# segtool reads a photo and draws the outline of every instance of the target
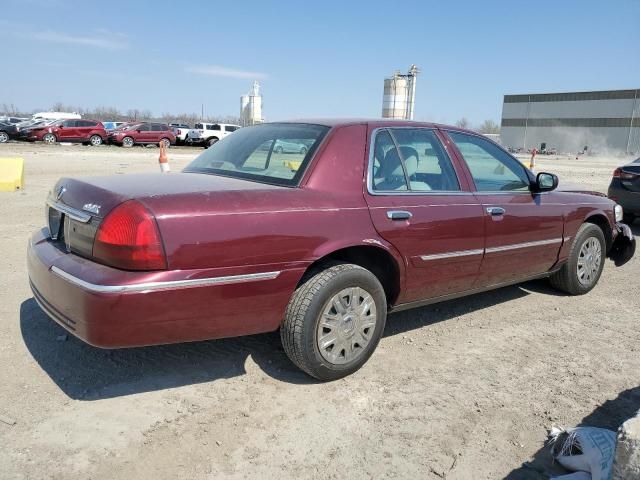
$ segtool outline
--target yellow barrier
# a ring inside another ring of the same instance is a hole
[[[15,157],[14,158],[0,157],[0,191],[15,191],[23,188],[24,178],[24,159]]]
[[[297,171],[300,167],[302,162],[300,161],[283,161],[283,165],[293,171]]]

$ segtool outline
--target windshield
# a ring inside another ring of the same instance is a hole
[[[306,124],[279,124],[275,123],[243,128],[214,144],[185,168],[185,172],[207,173],[252,180],[281,185],[292,186],[297,185],[310,159],[329,129],[325,126]]]

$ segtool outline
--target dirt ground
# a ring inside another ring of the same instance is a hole
[[[0,145],[0,156],[23,156],[26,161],[25,190],[0,196],[0,479],[137,479],[300,478],[543,479],[554,470],[542,444],[551,425],[587,424],[614,428],[640,407],[639,258],[618,269],[608,260],[600,284],[586,297],[568,297],[552,291],[543,280],[390,316],[380,347],[362,370],[343,380],[323,384],[312,381],[289,362],[275,334],[169,346],[109,351],[95,349],[69,336],[40,310],[29,291],[25,259],[26,240],[32,231],[44,225],[44,199],[59,176],[157,171],[158,149],[10,144]],[[605,192],[613,169],[624,159],[547,157],[538,159],[538,169],[559,173],[562,181],[584,184]],[[174,171],[200,153],[199,149],[173,148],[168,153]]]

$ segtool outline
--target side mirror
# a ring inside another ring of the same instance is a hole
[[[65,125],[62,124],[58,125],[58,128],[64,128],[64,126]]]
[[[535,188],[537,192],[551,191],[557,188],[559,182],[558,177],[554,174],[543,172],[537,173]]]

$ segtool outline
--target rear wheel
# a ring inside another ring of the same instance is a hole
[[[132,147],[134,144],[134,139],[131,137],[124,137],[122,140],[122,146],[128,148]]]
[[[334,380],[348,375],[359,369],[368,359],[376,348],[385,326],[387,309],[385,291],[375,275],[363,268],[352,264],[331,264],[326,268],[311,275],[296,289],[288,305],[280,332],[285,351],[294,364],[313,377],[320,380]]]
[[[9,140],[9,136],[6,132],[0,131],[0,143],[5,143]]]
[[[306,147],[303,146],[300,150],[300,154],[305,155],[307,152],[308,151]]]
[[[169,148],[171,144],[170,140],[168,138],[164,138],[160,140],[159,145],[160,146],[161,144],[165,146],[167,148]]]
[[[48,133],[43,136],[43,142],[44,142],[48,144],[54,144],[56,141],[57,140],[55,135],[52,133]]]
[[[550,277],[551,284],[556,288],[572,295],[582,295],[594,288],[600,278],[604,265],[606,250],[606,244],[604,234],[598,226],[590,223],[585,223],[580,228],[575,238],[567,261],[560,270]]]
[[[283,153],[283,148],[282,146],[278,146],[273,150],[277,153]]]
[[[103,142],[103,140],[101,136],[99,135],[92,135],[90,138],[90,144],[93,146],[100,146]]]

